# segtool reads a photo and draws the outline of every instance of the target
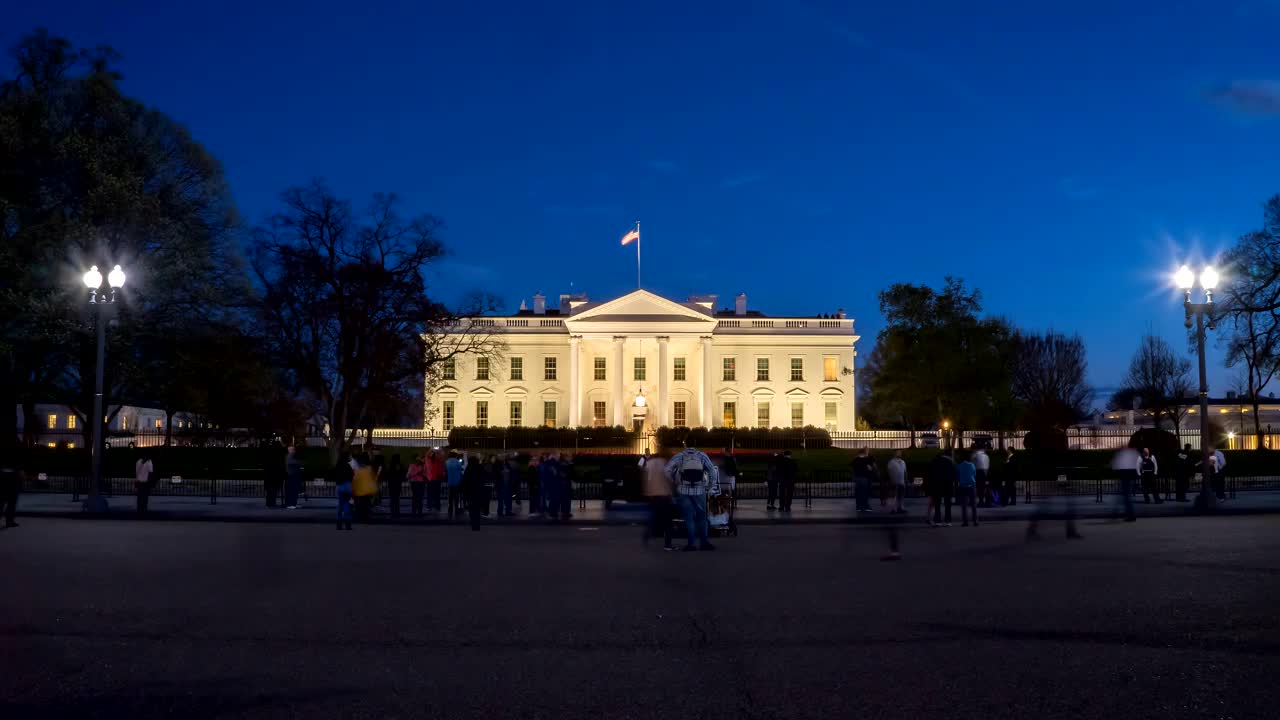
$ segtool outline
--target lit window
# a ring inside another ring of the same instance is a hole
[[[594,374],[593,376],[595,381],[605,381],[607,378],[607,362],[605,357],[594,357]]]
[[[682,357],[678,357],[674,359],[673,377],[674,381],[686,381],[686,358]]]
[[[518,356],[510,358],[510,379],[514,381],[523,381],[523,358]]]
[[[804,404],[801,402],[795,402],[791,404],[791,426],[794,428],[799,428],[804,426]]]
[[[59,417],[55,414],[49,414],[47,418],[47,429],[56,429],[58,425],[57,418]]]
[[[71,430],[76,429],[77,425],[77,417],[73,414],[67,416],[67,429]]]
[[[555,381],[557,378],[557,358],[551,356],[544,358],[544,380],[549,381]]]
[[[605,401],[593,401],[593,425],[597,427],[602,427],[606,425],[606,413],[607,409]]]
[[[488,401],[476,401],[476,425],[483,428],[488,426]]]
[[[47,442],[47,447],[51,448],[55,448],[57,447],[57,443],[55,442]]]
[[[124,416],[120,416],[119,421],[120,430],[124,430],[128,428],[128,418]]]
[[[677,401],[673,403],[673,427],[686,427],[687,423],[687,404],[683,401]]]
[[[518,401],[510,401],[510,426],[520,426],[522,423],[522,402]]]
[[[757,427],[767,428],[770,427],[770,410],[769,405],[765,404],[757,405]]]
[[[444,401],[442,404],[442,412],[443,428],[445,432],[452,430],[455,424],[455,405],[454,401]]]
[[[67,442],[65,446],[69,449],[74,449],[77,445],[73,442]]]
[[[443,361],[442,368],[442,379],[447,380],[456,380],[456,359],[451,357]]]
[[[803,358],[794,357],[790,359],[790,380],[794,382],[802,382],[804,379],[804,363]]]
[[[489,358],[485,357],[477,357],[476,374],[476,381],[487,381],[490,379],[489,374]]]
[[[557,409],[555,401],[544,401],[544,418],[543,423],[545,427],[555,427],[557,422]]]
[[[642,357],[636,357],[634,360],[634,381],[646,381],[646,358]]]
[[[723,408],[723,427],[730,428],[736,427],[736,402],[725,402]]]
[[[826,402],[824,409],[824,418],[825,426],[828,431],[835,431],[838,421],[838,404],[835,402]]]
[[[765,357],[757,358],[757,382],[765,382],[769,381],[769,358]]]
[[[722,360],[722,380],[726,382],[736,381],[736,359],[733,357],[724,357]]]
[[[823,359],[823,373],[825,382],[834,382],[838,381],[838,358],[834,356],[825,356]]]
[[[158,429],[162,429],[163,425],[162,420],[160,419],[156,419],[155,422],[155,429],[160,430]]]

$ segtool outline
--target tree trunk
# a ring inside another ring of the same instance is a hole
[[[168,448],[171,447],[172,437],[173,415],[172,411],[167,408],[165,409],[166,417],[166,422],[164,443],[164,447]]]
[[[1252,406],[1255,431],[1256,444],[1255,449],[1260,450],[1264,449],[1264,434],[1261,427],[1260,418],[1260,402],[1257,392],[1252,396]]]
[[[16,409],[18,405],[17,379],[14,356],[12,352],[7,352],[0,355],[0,388],[0,438],[5,438],[5,443],[17,437],[17,418]],[[24,416],[24,435],[29,419]]]
[[[36,432],[35,403],[29,400],[23,400],[22,406],[24,421],[23,444],[29,448],[34,446]]]

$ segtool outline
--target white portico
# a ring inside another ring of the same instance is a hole
[[[746,295],[737,297],[734,309],[715,310],[715,296],[699,296],[680,303],[641,289],[612,300],[595,304],[580,296],[562,296],[559,309],[547,309],[543,296],[534,296],[534,307],[509,317],[470,318],[465,323],[501,334],[505,348],[500,358],[462,357],[444,368],[428,406],[427,428],[446,432],[453,427],[484,425],[621,426],[648,429],[665,426],[795,427],[809,425],[849,431],[855,426],[853,321],[839,312],[828,316],[772,318],[746,308]]]

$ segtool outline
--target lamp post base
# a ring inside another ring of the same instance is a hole
[[[98,514],[106,514],[109,508],[107,498],[100,494],[96,498],[92,495],[86,497],[82,504],[82,511],[87,513]]]

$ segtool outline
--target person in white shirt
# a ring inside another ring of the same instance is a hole
[[[1225,470],[1226,460],[1224,455],[1219,449],[1215,449],[1211,456],[1212,468],[1212,485],[1215,495],[1219,501],[1226,500],[1225,485]]]
[[[148,509],[149,497],[152,486],[152,476],[154,472],[153,464],[149,456],[144,454],[139,457],[135,464],[135,491],[137,503],[137,514],[144,517]]]
[[[976,473],[976,484],[978,503],[979,507],[992,507],[992,489],[989,482],[990,459],[982,448],[978,448],[970,455],[970,461],[975,465]]]
[[[889,479],[893,486],[895,495],[895,503],[894,508],[891,512],[895,514],[904,514],[903,502],[906,492],[907,465],[903,459],[901,450],[896,450],[893,457],[887,463],[887,472]]]

